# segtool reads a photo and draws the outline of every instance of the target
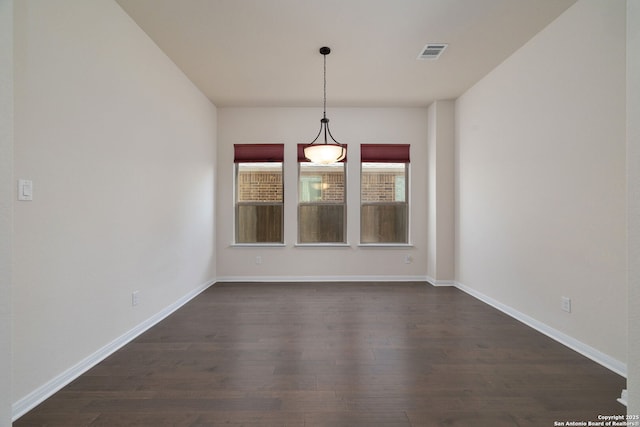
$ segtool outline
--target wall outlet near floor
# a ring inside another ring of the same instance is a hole
[[[258,265],[262,264],[262,257],[260,256],[256,256],[255,259],[255,264]]]
[[[133,293],[132,291],[132,296],[131,303],[132,301],[132,306],[136,306],[139,305],[140,301],[140,292],[138,291],[134,291]]]
[[[571,313],[571,299],[567,297],[561,297],[561,309],[566,312]]]
[[[413,259],[411,255],[408,254],[404,256],[404,263],[407,264],[411,264],[413,261]]]

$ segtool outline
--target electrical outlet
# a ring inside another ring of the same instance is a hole
[[[255,259],[255,264],[258,265],[262,264],[262,257],[260,256],[256,256]]]
[[[136,306],[139,305],[140,301],[140,295],[139,291],[136,291],[132,292],[132,306]]]
[[[407,264],[411,264],[413,260],[412,256],[407,254],[408,255],[405,255],[404,259],[404,263]]]
[[[561,309],[566,312],[570,313],[571,311],[571,299],[567,297],[561,297]]]

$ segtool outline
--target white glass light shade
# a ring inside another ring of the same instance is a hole
[[[304,148],[304,155],[311,162],[319,164],[329,164],[338,162],[346,157],[346,150],[343,146],[335,144],[318,144],[316,145],[310,145]]]

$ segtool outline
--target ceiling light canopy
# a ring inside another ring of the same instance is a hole
[[[310,162],[321,164],[329,164],[338,162],[342,160],[346,157],[346,146],[336,141],[329,128],[329,120],[326,116],[326,57],[331,51],[329,47],[320,47],[319,52],[323,55],[324,65],[324,80],[323,116],[321,122],[320,130],[314,140],[304,148],[304,155]],[[319,141],[321,135],[324,137]]]

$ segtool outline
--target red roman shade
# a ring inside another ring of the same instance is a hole
[[[410,144],[361,144],[361,162],[384,163],[410,163]]]
[[[284,144],[234,144],[234,162],[237,163],[244,162],[242,163],[251,162],[283,162],[284,158]]]
[[[309,160],[305,157],[304,152],[304,148],[308,146],[310,144],[298,144],[297,147],[297,152],[298,162],[309,162]],[[340,162],[346,162],[347,158],[346,154],[345,158],[339,161]],[[344,147],[347,148],[347,144],[340,144]],[[321,144],[315,144],[318,145],[323,145]]]

